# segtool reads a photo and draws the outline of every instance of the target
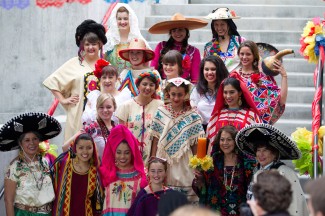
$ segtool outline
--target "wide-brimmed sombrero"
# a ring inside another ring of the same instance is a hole
[[[169,33],[171,29],[180,28],[186,28],[189,30],[191,30],[201,28],[207,25],[208,23],[206,21],[194,18],[185,18],[182,14],[178,13],[175,13],[171,18],[171,20],[160,22],[155,24],[151,27],[150,27],[148,31],[153,34],[162,34]]]
[[[25,113],[17,116],[13,118],[3,125],[0,130],[0,151],[8,151],[20,148],[19,147],[18,139],[22,134],[33,131],[38,132],[41,136],[39,141],[44,141],[52,138],[58,135],[61,131],[61,126],[59,122],[54,118],[44,113],[39,113],[31,112],[29,113]]]
[[[129,45],[127,49],[120,50],[119,52],[119,56],[126,61],[130,61],[129,55],[129,51],[133,50],[134,51],[138,50],[140,51],[144,51],[145,53],[145,58],[144,62],[146,62],[151,61],[154,57],[155,56],[154,51],[151,50],[147,48],[145,42],[141,39],[135,38],[131,40]]]
[[[226,7],[221,7],[223,8],[218,8],[214,10],[209,14],[205,17],[203,18],[211,20],[230,19],[239,19],[240,17],[236,15],[235,11],[231,10],[230,9]]]
[[[299,159],[301,157],[301,153],[294,142],[287,136],[279,130],[271,125],[262,123],[263,124],[253,124],[245,127],[239,131],[236,137],[236,143],[239,149],[244,153],[256,157],[256,145],[260,142],[266,143],[270,145],[278,150],[280,155],[280,159],[291,160]]]

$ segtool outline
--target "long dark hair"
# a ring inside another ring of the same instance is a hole
[[[206,62],[210,62],[214,64],[216,68],[216,80],[214,92],[216,93],[221,84],[221,83],[224,79],[228,77],[229,73],[224,63],[220,57],[211,55],[203,59],[200,64],[200,73],[198,82],[196,87],[199,94],[203,94],[202,95],[208,92],[209,91],[208,87],[208,83],[204,76],[204,66]]]
[[[237,79],[233,77],[229,77],[225,79],[223,85],[223,89],[226,85],[230,85],[234,88],[239,92],[242,92],[242,90],[240,86],[240,81]],[[242,101],[242,103],[241,107],[244,108],[250,108],[250,107],[247,102],[246,99],[242,93],[241,99]]]
[[[160,53],[159,62],[158,70],[161,76],[163,71],[162,68],[162,59],[165,54],[174,47],[174,45],[175,41],[171,35],[171,31],[173,30],[172,28],[169,32],[170,37],[163,48]],[[180,51],[179,51],[182,55],[186,53],[186,51],[188,44],[188,40],[190,36],[189,30],[186,28],[185,27],[186,32],[186,36],[182,42],[182,45]]]

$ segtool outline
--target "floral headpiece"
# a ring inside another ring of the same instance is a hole
[[[303,55],[308,61],[309,62],[317,63],[320,53],[320,46],[323,46],[325,49],[325,32],[323,29],[325,26],[325,20],[321,21],[319,16],[315,18],[313,18],[313,21],[308,21],[305,27],[304,27],[302,36],[300,40],[301,47],[300,50],[301,55]]]
[[[102,74],[102,72],[103,68],[111,64],[107,61],[103,59],[99,59],[99,61],[98,59],[95,65],[94,75],[99,79],[101,78]]]
[[[183,56],[182,64],[182,68],[186,70],[189,70],[191,66],[191,59],[189,55],[183,54],[182,58]]]
[[[151,77],[155,79],[156,80],[155,84],[156,86],[156,90],[159,86],[161,81],[159,76],[155,73],[154,73],[151,71],[146,71],[148,72],[144,72],[139,75],[136,80],[136,85],[138,86],[141,80],[142,80],[146,77]]]
[[[191,83],[191,82],[183,78],[179,77],[175,78],[174,78],[167,80],[168,83],[172,83],[178,87],[184,83],[186,85],[190,85]]]

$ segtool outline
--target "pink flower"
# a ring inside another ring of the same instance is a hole
[[[187,70],[190,69],[191,65],[191,60],[189,56],[187,55],[186,54],[183,58],[182,64],[182,68]]]
[[[88,89],[91,91],[95,90],[97,88],[97,84],[96,81],[93,80],[89,82]]]

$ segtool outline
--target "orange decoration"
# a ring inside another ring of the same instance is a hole
[[[206,145],[207,143],[206,138],[201,138],[203,137],[199,138],[198,139],[197,155],[197,158],[204,158],[206,155]]]

